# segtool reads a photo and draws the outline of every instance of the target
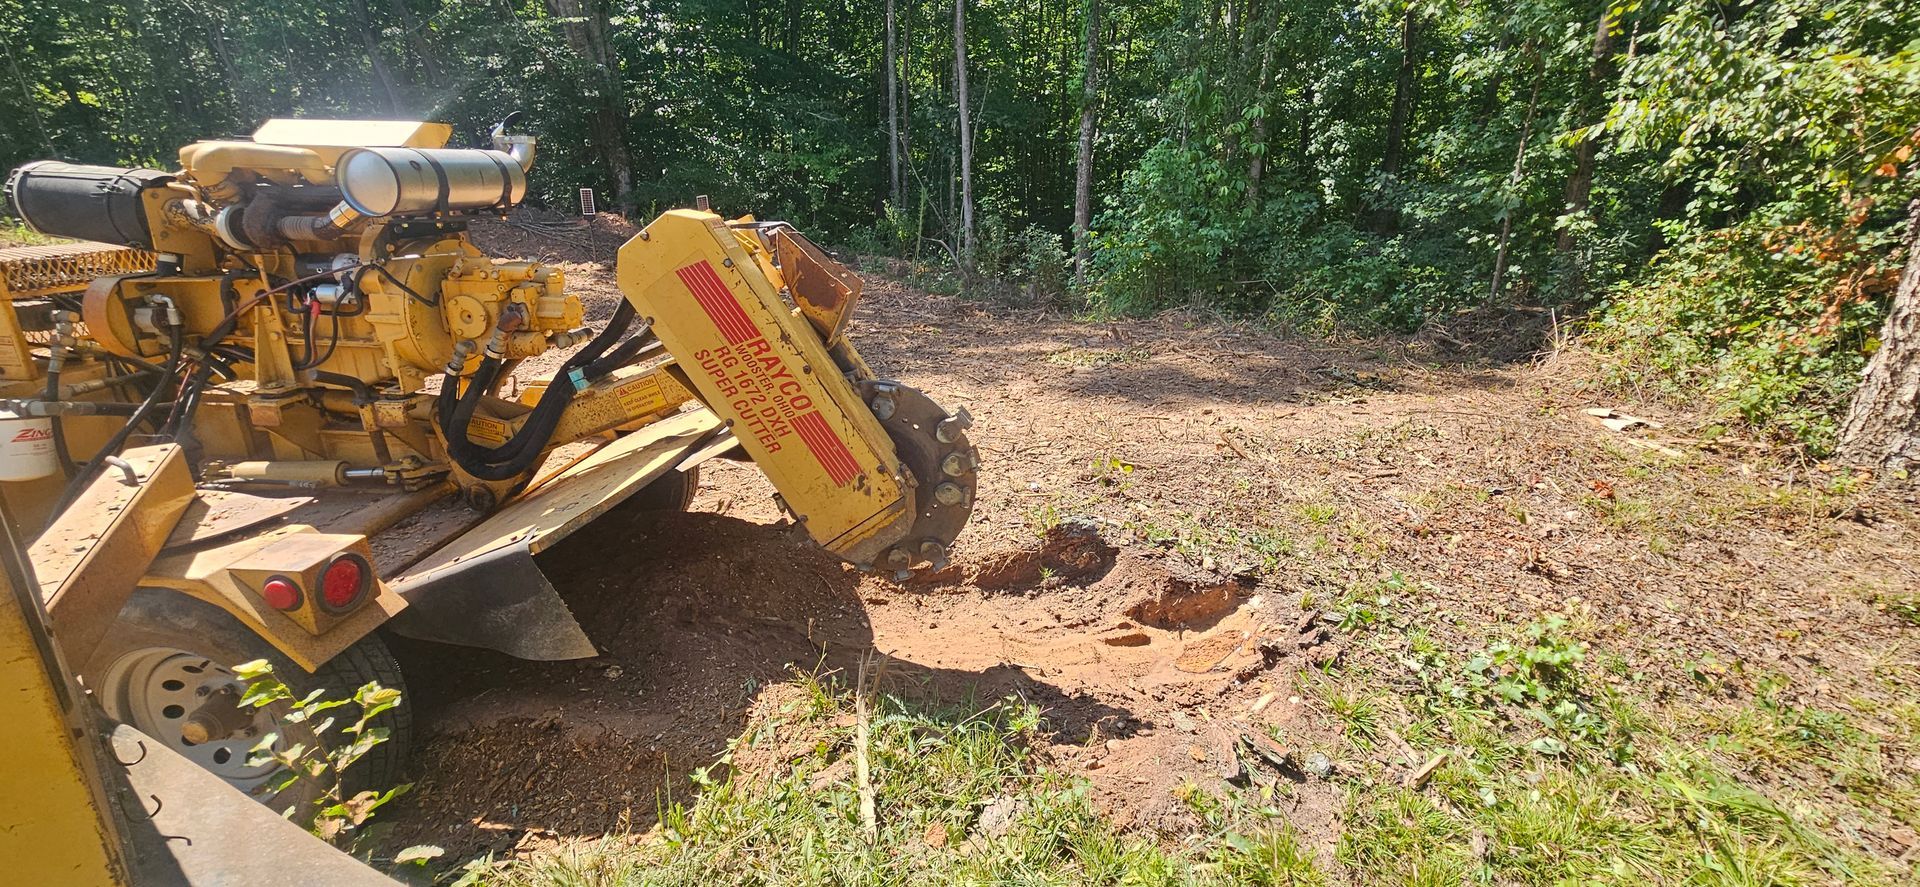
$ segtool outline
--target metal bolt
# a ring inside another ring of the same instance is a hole
[[[650,241],[650,233],[643,229],[639,235],[640,239],[644,241]]]
[[[951,506],[961,504],[965,498],[965,490],[956,484],[948,482],[939,485],[934,491],[936,500],[940,505]]]
[[[733,260],[729,258],[725,258],[722,262],[723,267],[726,267],[730,268],[734,266]]]

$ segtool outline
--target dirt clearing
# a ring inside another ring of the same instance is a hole
[[[637,514],[598,522],[543,556],[543,564],[605,656],[583,662],[525,663],[478,651],[412,644],[401,649],[423,730],[414,791],[389,811],[393,845],[434,842],[456,857],[527,854],[556,841],[642,833],[753,725],[764,695],[806,673],[852,682],[862,656],[875,650],[883,689],[948,704],[1018,698],[1043,712],[1035,759],[1089,783],[1093,804],[1122,829],[1168,842],[1206,829],[1205,797],[1261,790],[1319,868],[1349,882],[1377,880],[1405,861],[1368,856],[1352,839],[1386,840],[1372,797],[1429,805],[1460,827],[1423,838],[1468,865],[1503,867],[1520,842],[1465,800],[1516,773],[1592,777],[1572,761],[1582,743],[1613,755],[1632,721],[1640,750],[1658,736],[1807,823],[1838,856],[1909,872],[1917,851],[1920,521],[1912,501],[1877,494],[1821,465],[1798,465],[1655,405],[1624,404],[1586,386],[1577,351],[1539,365],[1442,364],[1425,344],[1305,342],[1191,317],[1098,325],[937,296],[872,277],[854,337],[873,366],[973,414],[984,463],[979,507],[949,569],[902,584],[856,572],[797,539],[751,466],[711,464],[691,514]],[[571,283],[603,307],[612,297],[609,273],[562,243]],[[1585,410],[1611,406],[1652,422],[1615,432]]]

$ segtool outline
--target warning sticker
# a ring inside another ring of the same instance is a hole
[[[622,384],[613,391],[624,414],[628,416],[645,416],[665,409],[667,405],[658,377],[650,374]]]
[[[467,437],[471,441],[497,446],[508,441],[510,426],[505,422],[477,414],[472,416],[467,426]]]
[[[769,453],[779,452],[797,440],[808,450],[836,486],[847,486],[861,470],[842,438],[825,419],[781,355],[752,322],[733,293],[723,283],[709,263],[702,261],[679,269],[677,273],[728,344],[719,348],[699,350],[693,357],[737,418],[735,431],[750,436]]]

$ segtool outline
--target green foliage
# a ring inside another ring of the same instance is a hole
[[[1644,385],[1676,398],[1709,402],[1725,413],[1823,451],[1832,444],[1836,420],[1875,341],[1899,265],[1905,204],[1919,169],[1910,162],[1920,136],[1920,17],[1913,4],[1878,0],[1772,0],[1744,5],[1732,22],[1718,6],[1701,2],[1679,3],[1645,38],[1654,51],[1630,60],[1621,74],[1621,95],[1601,129],[1617,138],[1621,150],[1659,149],[1668,192],[1685,206],[1660,226],[1669,245],[1642,284],[1618,288],[1598,325],[1594,341],[1615,357],[1611,373],[1619,384]]]
[[[1414,682],[1398,694],[1373,696],[1377,730],[1398,732],[1442,761],[1423,791],[1369,769],[1375,744],[1348,733],[1347,809],[1337,855],[1356,884],[1516,883],[1901,884],[1901,872],[1852,843],[1836,841],[1835,822],[1912,802],[1911,790],[1872,764],[1884,755],[1878,741],[1840,714],[1787,704],[1781,683],[1762,680],[1754,704],[1734,703],[1685,713],[1673,724],[1611,692],[1591,693],[1578,672],[1589,650],[1567,637],[1567,623],[1549,616],[1458,661],[1426,634],[1375,635],[1383,647],[1395,648]],[[1839,782],[1858,780],[1855,810],[1822,809],[1755,775],[1805,765],[1812,760]],[[1308,686],[1336,713],[1373,676],[1355,672],[1338,685],[1320,681]]]
[[[375,717],[401,704],[401,692],[370,681],[346,699],[328,699],[320,688],[300,697],[273,675],[272,665],[261,659],[235,666],[234,675],[247,684],[240,705],[253,708],[282,707],[278,719],[282,725],[297,725],[329,740],[326,747],[282,743],[282,731],[269,732],[251,749],[248,766],[275,765],[276,775],[265,790],[275,795],[308,786],[318,790],[309,809],[288,808],[285,812],[289,819],[304,823],[317,837],[352,848],[364,835],[364,828],[378,810],[411,788],[408,783],[383,790],[365,790],[345,797],[341,777],[351,766],[389,738],[388,729],[369,725]],[[421,846],[405,848],[394,858],[395,865],[420,865],[440,855],[439,848]],[[336,729],[335,717],[326,713],[351,705],[357,714],[355,720]]]

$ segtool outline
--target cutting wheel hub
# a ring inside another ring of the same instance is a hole
[[[948,551],[969,518],[977,495],[979,459],[965,432],[973,422],[964,408],[950,413],[918,389],[885,380],[860,383],[860,392],[893,442],[913,490],[915,517],[910,534],[885,553],[883,562],[870,566],[891,569],[903,580],[917,564],[927,564],[938,570],[948,565]]]

